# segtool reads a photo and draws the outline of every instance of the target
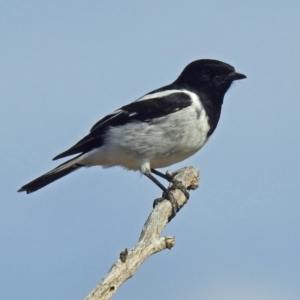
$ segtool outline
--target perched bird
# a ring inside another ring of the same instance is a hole
[[[72,172],[81,168],[99,165],[105,167],[121,166],[129,170],[139,170],[156,184],[165,192],[166,188],[155,178],[153,174],[166,178],[167,177],[154,169],[166,167],[186,159],[201,149],[215,130],[219,120],[223,101],[225,94],[231,85],[233,81],[246,78],[244,74],[237,73],[232,66],[221,61],[208,59],[195,60],[187,65],[179,76],[173,83],[153,91],[109,114],[96,123],[87,135],[72,147],[56,156],[53,160],[77,154],[77,156],[63,163],[54,169],[32,181],[20,188],[19,192],[31,193]]]

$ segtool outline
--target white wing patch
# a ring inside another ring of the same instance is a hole
[[[142,101],[151,99],[156,98],[161,98],[167,96],[171,94],[178,93],[182,93],[186,91],[182,90],[177,90],[173,89],[175,90],[170,90],[159,92],[154,93],[145,95],[140,98],[136,100],[136,102],[138,101]]]
[[[157,98],[162,98],[170,95],[176,93],[183,93],[189,96],[192,101],[192,105],[196,111],[200,112],[202,108],[201,104],[200,104],[198,96],[194,93],[190,92],[186,90],[180,90],[175,89],[171,90],[163,91],[145,95],[140,98],[139,98],[134,102],[143,101],[144,101]],[[127,111],[122,109],[119,109],[107,115],[108,119],[104,120],[100,125],[99,123],[97,127],[102,125],[110,121],[116,117],[123,113],[128,113]],[[129,114],[129,117],[134,117],[132,116],[138,115],[138,112],[133,112]],[[179,108],[178,108],[174,110],[179,112],[180,108]]]

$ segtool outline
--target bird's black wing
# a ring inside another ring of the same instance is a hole
[[[167,95],[143,100],[143,97],[134,102],[124,106],[103,118],[99,121],[91,128],[90,133],[69,149],[58,155],[52,160],[54,160],[71,155],[88,152],[103,145],[106,131],[112,127],[125,125],[125,124],[138,121],[145,122],[150,122],[154,119],[170,114],[191,105],[191,98],[187,93],[178,91]],[[157,90],[144,96],[148,96],[153,93],[160,91]]]

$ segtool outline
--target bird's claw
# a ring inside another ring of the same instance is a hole
[[[172,208],[172,212],[168,219],[168,221],[169,223],[171,219],[175,217],[176,213],[178,212],[180,208],[178,206],[177,202],[174,198],[172,194],[168,194],[167,196],[165,191],[163,194],[163,197],[155,199],[153,203],[153,208],[155,208],[159,203],[164,201],[167,200],[171,203]]]
[[[188,192],[186,187],[182,184],[182,182],[175,180],[171,183],[173,183],[171,187],[167,189],[169,190],[168,191],[179,189],[185,196],[188,201],[190,196],[189,193],[190,192]]]
[[[154,200],[153,204],[153,208],[159,203],[165,200],[169,200],[172,206],[172,213],[169,218],[168,221],[169,223],[171,219],[175,217],[176,214],[180,209],[177,202],[174,198],[172,194],[172,193],[169,192],[178,189],[180,189],[185,196],[188,201],[189,197],[189,194],[186,187],[180,182],[175,180],[170,188],[163,192],[162,198],[158,198]]]

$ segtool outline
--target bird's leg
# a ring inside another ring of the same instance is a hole
[[[151,173],[152,172],[145,172],[144,175],[146,176],[160,188],[162,189],[163,193],[163,198],[159,198],[153,201],[153,208],[160,202],[164,201],[165,199],[169,200],[172,206],[172,214],[169,219],[169,220],[173,218],[176,214],[179,209],[176,201],[172,196],[170,197],[168,192],[169,190],[160,183]]]
[[[189,194],[186,187],[182,185],[182,183],[178,181],[172,181],[173,177],[173,176],[168,174],[164,174],[154,169],[151,169],[151,172],[158,176],[159,176],[165,179],[169,182],[171,182],[173,183],[172,187],[169,188],[168,191],[178,189],[180,189],[188,200],[189,198]]]
[[[154,169],[151,169],[151,172],[156,175],[159,176],[164,179],[168,181],[169,182],[171,182],[172,178],[172,176],[167,174],[164,174]]]
[[[151,173],[152,172],[144,172],[146,173],[142,173],[146,176],[160,188],[164,193],[168,193],[166,192],[168,191],[166,187],[157,180]]]
[[[189,194],[186,187],[179,181],[175,180],[172,181],[172,186],[167,189],[163,193],[163,198],[159,198],[154,200],[153,204],[153,208],[159,203],[165,200],[165,199],[169,200],[172,206],[172,214],[169,216],[168,221],[169,223],[173,217],[174,218],[176,214],[180,209],[180,208],[172,193],[170,193],[170,191],[178,189],[180,189],[185,196],[188,201],[189,197]]]
[[[176,180],[173,180],[173,177],[169,175],[165,175],[160,172],[156,171],[155,169],[151,169],[149,163],[146,163],[141,166],[141,173],[148,177],[151,181],[155,183],[163,192],[163,198],[159,198],[153,201],[153,208],[160,202],[164,201],[165,199],[169,200],[172,206],[172,213],[170,217],[169,216],[169,221],[174,217],[179,210],[180,209],[177,202],[174,198],[172,194],[168,192],[173,190],[180,189],[187,199],[188,201],[189,197],[189,194],[186,187],[180,182]],[[152,175],[151,171],[155,174],[169,181],[170,182],[172,182],[172,186],[168,189],[163,185]]]
[[[153,207],[154,207],[160,202],[166,199],[169,200],[172,206],[172,214],[170,218],[170,219],[174,217],[176,214],[178,210],[178,205],[176,201],[173,197],[169,197],[168,193],[168,189],[164,186],[151,174],[151,170],[148,166],[148,164],[146,164],[141,166],[141,172],[146,176],[160,188],[163,192],[163,197],[165,198],[159,198],[155,200],[154,199]]]

